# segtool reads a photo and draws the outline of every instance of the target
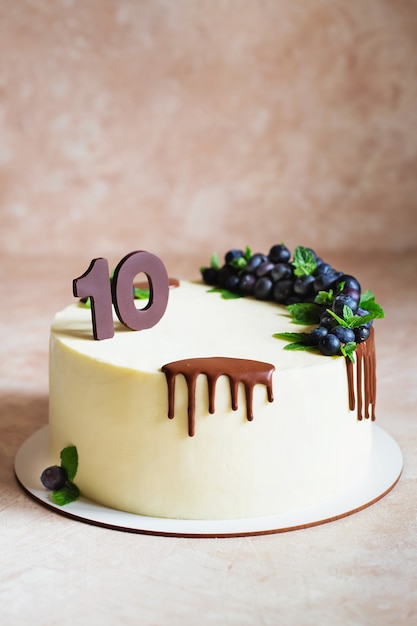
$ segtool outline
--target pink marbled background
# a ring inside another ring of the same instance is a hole
[[[0,247],[5,254],[68,255],[83,249],[86,261],[97,255],[115,255],[116,260],[131,249],[144,248],[165,255],[200,254],[205,259],[212,250],[247,244],[262,251],[271,243],[284,240],[288,245],[308,244],[322,250],[374,250],[382,246],[394,250],[414,248],[417,229],[417,1],[413,0],[264,0],[239,0],[208,2],[201,0],[88,0],[0,0]]]

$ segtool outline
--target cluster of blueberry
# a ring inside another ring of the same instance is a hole
[[[355,277],[336,270],[317,256],[313,250],[299,246],[295,251],[292,260],[290,251],[283,243],[272,246],[268,254],[252,254],[249,249],[243,250],[234,249],[227,251],[222,266],[218,261],[217,257],[213,257],[211,265],[200,269],[205,284],[242,296],[250,295],[260,300],[269,300],[285,306],[306,303],[313,305],[315,319],[309,321],[317,326],[307,336],[303,335],[303,343],[307,346],[318,348],[322,354],[330,356],[344,353],[343,347],[349,345],[353,350],[357,345],[369,338],[372,321],[368,311],[361,307],[361,286]],[[358,324],[358,316],[364,316],[364,324]],[[355,323],[351,325],[347,319],[355,317]]]

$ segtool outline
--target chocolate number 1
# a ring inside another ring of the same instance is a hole
[[[124,325],[133,330],[141,330],[150,328],[159,322],[164,314],[168,303],[169,281],[166,269],[161,260],[155,255],[145,251],[135,251],[125,256],[117,265],[111,285],[109,277],[109,268],[107,259],[101,258],[93,259],[87,271],[78,278],[73,280],[73,295],[81,298],[90,297],[91,303],[93,334],[96,340],[108,339],[114,336],[114,328],[112,310],[112,302],[117,316]],[[133,291],[133,280],[138,273],[144,273],[147,277],[149,284],[149,299],[147,305],[139,310],[134,304]]]

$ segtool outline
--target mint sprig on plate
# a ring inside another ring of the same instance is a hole
[[[70,482],[59,490],[53,490],[51,496],[56,505],[63,506],[70,503],[75,501],[79,498],[80,494],[80,490],[75,483]]]
[[[62,488],[53,490],[51,496],[54,502],[59,506],[63,506],[77,500],[80,494],[80,491],[73,481],[77,472],[78,466],[78,454],[76,446],[68,446],[60,452],[61,467],[65,469],[68,479]]]
[[[78,468],[78,453],[76,447],[71,445],[64,448],[60,454],[61,465],[50,466],[43,471],[41,477],[41,481],[44,486],[51,491],[51,498],[57,505],[62,506],[70,503],[76,500],[80,495],[80,491],[77,485],[73,482]]]

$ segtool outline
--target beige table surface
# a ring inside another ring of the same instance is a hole
[[[386,320],[378,323],[378,387],[377,423],[398,441],[404,456],[403,476],[395,488],[378,503],[350,517],[309,529],[267,536],[223,539],[184,539],[130,534],[79,523],[41,507],[21,490],[14,477],[14,457],[20,445],[35,431],[47,423],[48,382],[47,377],[49,325],[54,312],[72,300],[71,280],[85,270],[87,259],[64,258],[52,259],[2,257],[0,267],[1,284],[0,437],[0,624],[65,625],[101,624],[182,625],[187,624],[257,626],[315,624],[341,626],[364,624],[417,624],[417,412],[416,283],[417,255],[391,253],[385,257],[330,259],[345,270],[360,276],[363,286],[372,288],[386,311]],[[196,265],[174,258],[168,265],[171,275],[194,276]]]

